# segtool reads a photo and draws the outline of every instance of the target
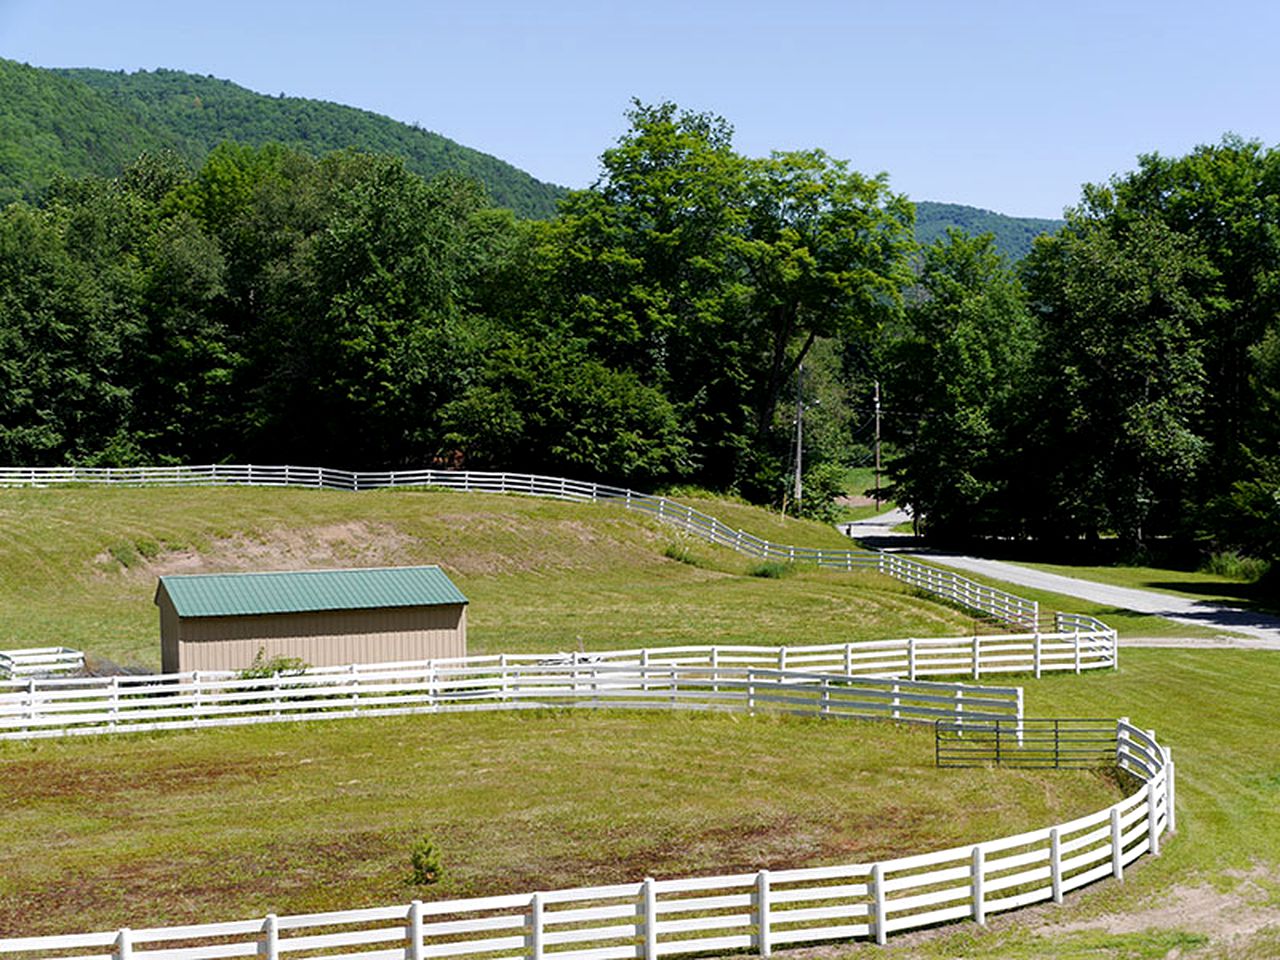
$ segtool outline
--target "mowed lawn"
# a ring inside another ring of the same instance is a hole
[[[473,653],[612,648],[681,643],[823,643],[905,636],[957,635],[973,627],[972,617],[916,596],[902,584],[877,575],[803,569],[779,580],[750,575],[757,562],[728,550],[714,547],[618,506],[573,504],[525,497],[403,490],[360,493],[263,488],[78,488],[0,491],[0,647],[66,645],[127,666],[159,667],[158,615],[153,600],[157,576],[167,573],[440,563],[469,598],[469,649]],[[788,519],[737,503],[700,500],[696,506],[775,540],[843,547],[850,542],[821,524]]]
[[[1120,795],[1110,778],[1093,772],[934,769],[932,728],[884,723],[634,712],[543,712],[429,716],[269,726],[0,746],[0,798],[4,837],[0,850],[0,935],[24,935],[282,914],[635,880],[794,866],[858,862],[939,848],[1031,828],[1103,807]],[[445,881],[425,888],[411,883],[409,848],[428,835],[444,854]]]

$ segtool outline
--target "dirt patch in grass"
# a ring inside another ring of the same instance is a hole
[[[1235,883],[1224,890],[1221,885],[1177,885],[1161,894],[1157,902],[1121,913],[1107,914],[1063,924],[1047,925],[1037,931],[1045,937],[1098,930],[1115,935],[1133,934],[1153,930],[1183,930],[1207,935],[1213,942],[1249,936],[1266,928],[1280,923],[1280,908],[1276,905],[1273,891],[1280,883],[1280,870],[1259,865],[1250,871],[1229,871],[1224,875]]]

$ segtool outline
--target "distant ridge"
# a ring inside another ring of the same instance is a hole
[[[37,195],[58,173],[79,176],[91,173],[112,176],[142,151],[170,147],[196,167],[215,145],[229,139],[257,146],[272,140],[315,155],[348,147],[401,156],[410,170],[427,177],[452,169],[481,180],[493,202],[526,217],[551,217],[565,188],[543,182],[501,160],[459,144],[443,136],[365,110],[318,100],[260,94],[226,80],[167,69],[129,73],[86,68],[42,69],[0,59],[0,202]]]
[[[258,146],[272,140],[315,155],[350,147],[403,157],[409,169],[426,177],[453,169],[484,182],[492,201],[527,218],[550,218],[567,189],[538,180],[505,161],[461,145],[439,134],[365,110],[324,101],[258,93],[227,80],[166,69],[129,73],[87,68],[39,68],[0,58],[0,204],[38,197],[56,176],[115,175],[143,151],[174,149],[195,168],[219,142],[233,140]],[[993,232],[999,249],[1015,261],[1026,255],[1035,236],[1061,227],[1061,220],[1011,217],[959,204],[918,201],[916,236],[924,244],[943,236],[948,226],[974,233]]]
[[[993,233],[997,248],[1011,260],[1018,260],[1029,254],[1034,238],[1042,234],[1056,232],[1066,221],[1053,219],[1011,217],[983,209],[957,204],[926,201],[917,201],[916,239],[924,245],[944,236],[948,227],[958,228],[972,235]]]

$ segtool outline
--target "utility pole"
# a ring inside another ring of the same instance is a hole
[[[874,387],[875,439],[874,455],[875,459],[874,467],[875,483],[875,509],[878,514],[881,500],[880,491],[881,449],[881,412],[880,383],[876,379]]]
[[[795,450],[794,497],[798,516],[802,500],[802,454],[803,432],[803,378],[804,368],[802,364],[797,369],[796,390],[796,419]]]

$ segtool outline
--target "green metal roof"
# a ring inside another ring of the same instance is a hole
[[[465,604],[469,601],[438,566],[160,576],[156,596],[164,589],[181,617],[207,617],[293,613],[316,611]]]

